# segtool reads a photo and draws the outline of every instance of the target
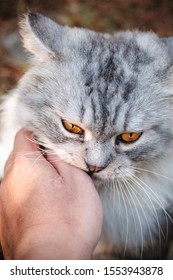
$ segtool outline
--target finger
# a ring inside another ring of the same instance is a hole
[[[4,175],[8,174],[11,169],[12,165],[13,167],[14,159],[14,155],[13,151],[12,151],[9,156],[5,164],[4,171]]]
[[[51,151],[47,150],[46,158],[53,166],[57,171],[61,173],[62,172],[68,173],[66,172],[73,170],[71,169],[76,168],[71,165],[67,163],[60,159],[58,155],[52,154]]]
[[[34,138],[33,140],[32,132],[26,131],[25,129],[21,129],[16,135],[15,137],[13,150],[12,151],[6,163],[4,171],[4,174],[6,174],[10,171],[13,166],[14,162],[15,162],[16,158],[25,157],[30,158],[33,160],[38,158],[38,156],[40,157],[42,156],[39,150],[39,149],[38,145],[34,143]]]
[[[51,151],[50,153],[48,152],[46,156],[46,158],[50,163],[56,170],[61,177],[64,178],[68,179],[69,178],[76,177],[78,180],[78,178],[82,178],[86,180],[86,178],[87,176],[87,180],[91,180],[87,173],[77,167],[65,162],[66,161],[61,160],[58,156],[59,155],[51,155]]]
[[[34,140],[32,132],[28,131],[24,129],[22,129],[16,134],[14,142],[14,147],[13,149],[14,153],[20,152],[35,151],[39,151],[39,146],[35,143],[33,142],[36,140]]]

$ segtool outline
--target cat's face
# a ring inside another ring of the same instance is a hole
[[[52,152],[56,161],[55,153],[62,159],[86,171],[91,171],[93,179],[99,182],[105,180],[113,181],[119,178],[126,178],[135,172],[134,168],[139,167],[141,163],[152,164],[157,159],[161,158],[170,145],[173,137],[172,114],[171,108],[173,88],[172,75],[173,57],[171,60],[171,42],[161,41],[155,34],[134,32],[119,33],[114,37],[84,30],[61,27],[49,20],[39,15],[32,15],[24,21],[24,35],[26,47],[36,56],[37,61],[34,67],[30,69],[19,85],[19,101],[23,107],[23,113],[22,117],[24,124],[33,130],[42,144]]]

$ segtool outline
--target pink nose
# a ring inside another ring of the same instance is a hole
[[[98,172],[102,170],[103,168],[104,170],[104,167],[100,167],[96,166],[88,165],[89,171],[92,172]]]

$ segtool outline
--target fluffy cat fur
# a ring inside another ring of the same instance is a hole
[[[88,172],[88,165],[96,166],[104,168],[99,172],[92,172],[93,180],[102,200],[104,211],[104,219],[102,237],[113,248],[118,258],[163,258],[172,237],[173,191],[173,40],[169,38],[160,39],[156,34],[149,32],[130,31],[122,32],[112,35],[99,33],[85,29],[61,26],[50,19],[36,13],[28,13],[21,22],[21,32],[25,48],[33,55],[30,68],[19,82],[17,88],[1,99],[0,112],[0,166],[2,176],[4,163],[12,147],[15,134],[22,126],[32,131],[41,145],[51,150],[63,160]],[[123,132],[141,132],[139,139],[129,144],[121,141],[119,137]],[[83,129],[83,135],[72,134],[63,127],[62,119],[77,125]]]

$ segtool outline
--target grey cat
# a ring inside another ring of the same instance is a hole
[[[73,28],[61,26],[48,18],[36,13],[28,13],[21,22],[21,31],[25,48],[33,55],[30,68],[20,81],[16,89],[1,100],[0,127],[0,166],[2,170],[6,159],[12,147],[15,134],[21,127],[25,127],[33,131],[38,143],[45,149],[49,149],[61,159],[86,171],[92,178],[102,200],[104,212],[104,219],[102,237],[114,250],[116,258],[149,259],[163,258],[166,254],[172,236],[173,210],[173,38],[160,39],[155,33],[134,31],[120,32],[113,35],[103,34],[80,28]]]

